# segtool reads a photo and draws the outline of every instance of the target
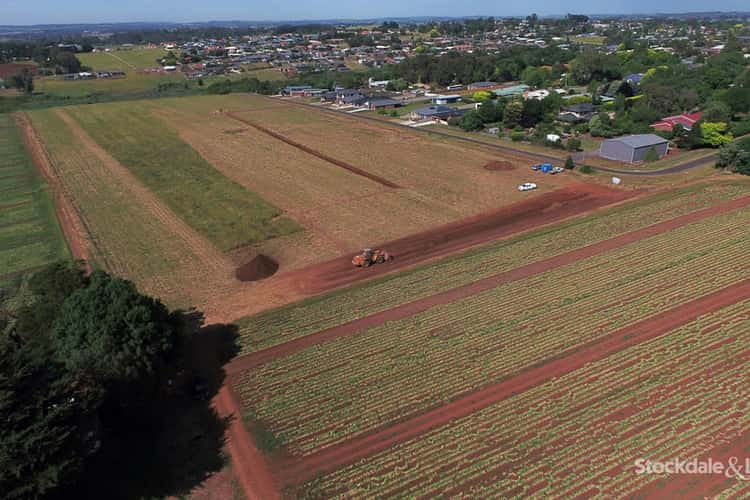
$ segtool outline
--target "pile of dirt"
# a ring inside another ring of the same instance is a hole
[[[264,255],[260,254],[249,262],[237,268],[235,274],[238,280],[245,282],[258,281],[268,278],[278,272],[279,264],[271,258]]]
[[[492,171],[511,171],[517,169],[511,162],[505,161],[492,161],[485,165],[484,169]]]

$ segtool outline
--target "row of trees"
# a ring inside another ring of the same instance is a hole
[[[161,302],[140,294],[132,283],[98,271],[87,277],[79,266],[58,262],[22,281],[15,291],[2,290],[4,307],[0,319],[0,419],[3,423],[0,438],[0,488],[3,498],[40,498],[149,497],[185,494],[224,464],[221,452],[225,423],[210,407],[207,398],[221,383],[220,365],[226,358],[215,354],[218,346],[197,345],[219,337],[226,347],[233,342],[231,329],[205,332],[199,313],[170,312]],[[196,395],[195,354],[201,352],[205,381]],[[224,353],[230,355],[237,349],[232,348]]]

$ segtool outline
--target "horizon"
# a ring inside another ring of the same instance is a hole
[[[234,22],[257,23],[298,23],[324,21],[379,20],[406,18],[432,18],[523,17],[535,13],[541,17],[558,17],[573,13],[599,17],[608,16],[649,16],[712,13],[749,13],[745,0],[719,0],[714,8],[707,10],[705,3],[697,0],[668,0],[655,10],[652,3],[646,0],[622,1],[610,3],[606,8],[592,0],[576,0],[564,3],[557,1],[533,0],[521,6],[505,6],[501,11],[488,0],[470,0],[459,5],[447,0],[428,1],[420,0],[404,4],[395,0],[385,0],[377,5],[359,7],[355,5],[349,7],[333,6],[323,0],[303,2],[286,2],[281,5],[270,5],[252,1],[246,4],[240,0],[227,0],[218,6],[205,4],[196,0],[185,0],[181,2],[162,2],[156,5],[145,0],[134,0],[125,5],[103,5],[92,0],[70,1],[62,12],[53,0],[39,0],[33,3],[11,0],[5,7],[1,26],[19,26],[151,23],[162,24],[185,24]]]

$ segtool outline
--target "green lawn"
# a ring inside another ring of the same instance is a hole
[[[130,72],[134,70],[159,67],[157,60],[163,57],[167,52],[161,48],[153,49],[145,48],[123,49],[119,50],[113,48],[108,52],[96,52],[79,54],[78,57],[82,64],[91,68],[96,71],[101,70],[121,69],[126,72]]]
[[[222,175],[190,146],[180,139],[176,131],[164,122],[151,114],[146,103],[131,102],[72,107],[68,111],[94,140],[125,166],[168,205],[180,217],[189,225],[212,241],[218,248],[224,251],[295,232],[301,229],[293,220],[282,216],[281,211],[253,193]]]
[[[266,68],[262,69],[249,70],[245,72],[238,76],[242,78],[256,78],[262,81],[282,81],[287,79],[285,75],[279,71],[275,69]]]
[[[141,93],[151,90],[155,90],[161,83],[174,83],[183,84],[187,82],[184,76],[178,73],[168,74],[140,74],[131,72],[126,76],[121,78],[82,80],[66,81],[52,76],[35,81],[36,91],[56,96],[83,97],[91,95],[121,95]]]
[[[140,73],[136,70],[159,67],[157,60],[167,52],[162,49],[154,49],[139,48],[128,50],[113,50],[109,52],[98,52],[79,54],[78,57],[83,65],[89,67],[94,71],[121,70],[125,72],[127,76],[120,78],[66,81],[58,77],[49,77],[41,78],[35,81],[36,91],[55,96],[64,96],[72,98],[78,98],[94,95],[119,95],[136,94],[155,89],[161,84],[168,83],[185,84],[187,79],[181,73],[161,74]]]
[[[606,41],[606,37],[602,36],[584,36],[580,37],[575,37],[574,40],[579,43],[585,44],[596,45],[603,45]]]
[[[56,260],[69,258],[69,254],[56,218],[53,199],[48,187],[36,170],[24,146],[21,135],[12,116],[7,114],[0,114],[0,282],[9,275],[33,269]]]

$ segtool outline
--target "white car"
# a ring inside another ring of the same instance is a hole
[[[524,183],[518,186],[518,191],[528,191],[533,190],[537,188],[537,184],[533,183]]]

